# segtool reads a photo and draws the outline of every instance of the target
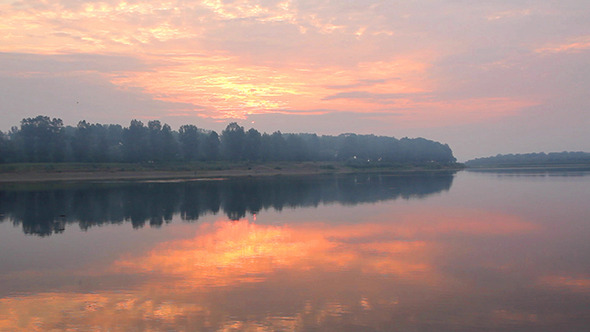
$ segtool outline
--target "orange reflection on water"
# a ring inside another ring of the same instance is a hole
[[[507,236],[537,230],[533,225],[512,216],[466,210],[433,210],[411,215],[403,215],[393,220],[391,216],[379,216],[373,221],[355,224],[341,224],[322,222],[294,223],[278,225],[255,224],[246,220],[236,221],[221,220],[200,225],[192,238],[164,242],[138,256],[125,255],[102,272],[106,275],[144,275],[148,281],[136,282],[121,293],[100,285],[91,292],[85,291],[76,292],[67,287],[61,292],[49,292],[0,298],[0,331],[38,331],[88,328],[122,330],[144,326],[151,330],[174,329],[180,324],[196,330],[205,329],[296,330],[307,324],[321,325],[354,314],[365,313],[367,322],[384,318],[388,311],[378,311],[409,300],[398,299],[400,289],[414,288],[418,290],[443,288],[452,293],[454,285],[464,285],[460,280],[452,280],[437,267],[436,257],[446,254],[446,245],[441,240],[445,235],[486,236]],[[247,285],[260,285],[266,295],[283,297],[275,312],[262,314],[263,308],[248,308],[249,303],[266,303],[265,295],[247,292]],[[235,318],[235,312],[256,312],[256,319]],[[80,276],[85,272],[72,271]],[[228,307],[228,301],[237,305]],[[95,269],[88,273],[95,276]]]
[[[565,276],[544,276],[539,279],[539,284],[544,286],[548,286],[552,288],[564,288],[574,292],[590,293],[590,277],[570,276]]]
[[[141,257],[126,257],[115,262],[115,269],[120,272],[135,273],[150,273],[173,276],[185,280],[184,285],[191,288],[211,286],[223,286],[244,282],[264,281],[269,274],[279,270],[302,271],[317,269],[324,271],[355,270],[365,273],[394,274],[424,281],[436,278],[431,262],[433,249],[439,252],[445,248],[435,238],[451,234],[494,236],[529,233],[537,229],[536,225],[521,220],[517,217],[469,210],[451,211],[438,210],[403,216],[397,221],[389,221],[385,215],[378,221],[355,224],[331,224],[319,222],[281,225],[259,225],[246,220],[236,221],[221,221],[201,225],[194,238],[186,240],[174,240],[160,244]]]
[[[179,277],[185,280],[184,285],[191,288],[210,286],[224,286],[237,283],[261,281],[274,271],[286,269],[297,271],[307,271],[313,269],[318,269],[331,271],[356,268],[369,273],[391,273],[402,274],[429,271],[430,267],[426,260],[427,243],[420,241],[383,239],[379,242],[355,241],[360,235],[367,237],[382,235],[382,226],[370,224],[355,226],[328,226],[324,224],[307,224],[295,226],[279,226],[259,225],[243,221],[224,221],[203,225],[195,237],[188,240],[172,241],[161,244],[142,257],[130,257],[118,261],[114,264],[121,271],[138,272],[142,273],[151,272]]]
[[[187,303],[178,304],[173,301],[163,300],[148,291],[142,291],[129,293],[113,292],[105,292],[100,294],[90,293],[86,294],[57,292],[53,293],[42,293],[26,296],[0,299],[0,331],[74,331],[78,330],[91,331],[101,330],[116,331],[136,330],[147,322],[152,322],[146,325],[153,327],[147,329],[154,331],[164,327],[173,327],[178,318],[206,314],[206,309],[195,304]]]

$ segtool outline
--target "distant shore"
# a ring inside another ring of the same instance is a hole
[[[495,165],[469,166],[464,169],[471,171],[509,171],[514,170],[518,171],[522,171],[549,170],[567,170],[586,169],[590,169],[590,163],[574,163],[568,164],[565,163],[561,164],[501,164]]]
[[[261,176],[290,175],[335,174],[377,172],[385,172],[390,173],[401,172],[458,170],[463,169],[462,164],[446,165],[407,165],[367,166],[359,166],[333,162],[280,162],[259,164],[255,163],[219,163],[169,164],[164,165],[146,164],[84,164],[72,163],[38,164],[8,164],[0,165],[0,183],[39,182],[62,181],[98,181],[121,180],[138,180],[179,179],[183,180],[228,177]]]

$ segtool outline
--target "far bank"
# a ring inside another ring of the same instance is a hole
[[[201,179],[224,177],[255,176],[300,175],[308,175],[328,173],[340,174],[351,173],[386,172],[384,173],[427,171],[458,170],[463,169],[463,165],[458,163],[444,164],[435,163],[413,164],[373,163],[313,162],[236,163],[218,162],[209,162],[205,163],[172,163],[166,164],[144,163],[133,164],[127,163],[32,163],[6,164],[0,165],[0,183],[59,181],[86,181],[133,180],[182,179]]]

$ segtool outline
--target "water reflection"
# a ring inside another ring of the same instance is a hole
[[[16,225],[22,224],[24,233],[44,236],[62,232],[68,224],[76,223],[84,230],[96,225],[129,222],[137,229],[147,224],[158,227],[171,221],[174,214],[180,213],[182,220],[193,221],[204,215],[217,213],[222,210],[231,220],[238,220],[247,214],[269,209],[281,210],[286,207],[292,208],[334,203],[350,205],[402,198],[419,198],[450,189],[454,173],[441,172],[399,176],[370,174],[346,176],[284,177],[262,178],[251,178],[221,181],[160,182],[156,181],[127,183],[115,183],[75,184],[59,185],[52,189],[20,187],[0,191],[0,216],[2,221],[11,220]]]
[[[378,195],[367,188],[373,198],[355,198],[353,189],[332,190],[333,186],[347,188],[358,186],[340,186],[332,179],[318,186],[324,193],[312,199],[284,193],[282,197],[298,197],[282,203],[283,208],[296,201],[300,208],[279,211],[272,201],[262,204],[244,203],[245,211],[260,211],[257,222],[252,216],[235,220],[222,215],[198,214],[200,223],[177,223],[185,217],[178,201],[169,226],[160,228],[102,227],[83,232],[65,231],[61,236],[47,237],[23,236],[20,231],[1,224],[15,233],[0,238],[0,331],[94,330],[117,331],[544,331],[584,331],[590,323],[590,252],[587,239],[590,235],[589,208],[584,199],[564,204],[565,198],[589,197],[589,177],[582,184],[559,177],[537,182],[518,177],[508,181],[464,172],[456,176],[451,191],[424,199],[390,200],[401,196],[396,180],[376,189],[389,195]],[[532,199],[529,207],[507,205],[516,199],[506,193],[517,189],[517,197],[545,196],[542,206]],[[214,185],[218,190],[218,208],[227,214],[223,186],[237,185],[221,182],[194,185]],[[16,253],[30,262],[21,267],[3,263]],[[36,265],[31,257],[41,256],[47,250],[49,266]],[[347,197],[346,202],[372,202],[358,205],[322,204],[326,202],[341,202],[333,197]],[[78,264],[65,264],[86,247],[89,251]],[[418,195],[407,189],[404,197],[424,197],[423,191]],[[116,248],[104,260],[98,256],[111,247]],[[21,236],[8,247],[5,242],[16,235]],[[293,186],[314,186],[299,180]],[[264,188],[285,185],[255,184]],[[576,207],[564,212],[563,206]],[[249,180],[239,185],[248,188]]]
[[[304,224],[260,225],[247,221],[220,220],[199,224],[193,238],[165,241],[137,255],[122,254],[111,263],[99,269],[63,272],[76,275],[82,280],[118,275],[119,284],[115,288],[105,283],[86,281],[54,291],[0,298],[0,326],[1,330],[83,330],[92,327],[104,330],[256,331],[359,330],[435,330],[439,331],[493,329],[508,330],[512,327],[537,331],[539,326],[555,328],[563,323],[565,311],[556,303],[545,308],[530,307],[530,302],[565,291],[561,299],[571,301],[566,314],[583,314],[589,279],[572,279],[538,275],[519,276],[511,272],[510,259],[482,257],[482,262],[471,267],[487,269],[486,279],[501,277],[495,281],[483,281],[466,271],[446,271],[453,261],[466,259],[454,243],[462,238],[491,239],[495,241],[540,232],[539,228],[530,222],[510,216],[463,210],[444,214],[424,212],[406,216],[402,219],[342,225],[313,221]],[[506,277],[528,285],[519,289],[506,282]],[[140,282],[132,277],[143,276]]]

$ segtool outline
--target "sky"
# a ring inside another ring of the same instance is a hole
[[[45,115],[62,119],[67,126],[80,122],[129,124],[130,120],[161,120],[176,129],[184,124],[220,131],[231,122],[264,132],[336,134],[345,133],[372,134],[400,137],[422,137],[448,143],[460,161],[502,153],[590,151],[590,0],[501,0],[479,1],[456,0],[356,1],[305,0],[101,1],[66,0],[0,0],[0,130],[6,131],[26,117]]]

